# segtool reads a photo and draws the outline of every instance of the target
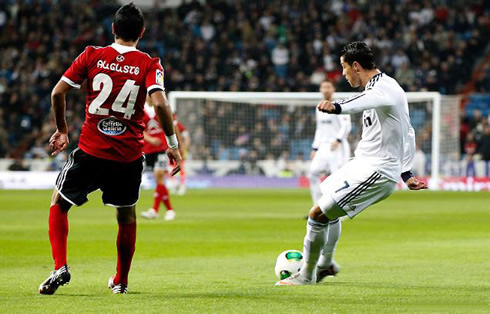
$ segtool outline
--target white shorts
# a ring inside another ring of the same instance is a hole
[[[376,171],[375,167],[361,159],[353,159],[347,163],[324,180],[320,186],[323,196],[332,198],[341,210],[348,216],[352,218],[369,206],[378,202],[386,198],[394,192],[397,183],[390,180]],[[327,216],[332,219],[337,218],[338,214],[329,216],[328,213],[329,208],[322,208],[321,204],[323,203],[321,198],[317,203]]]
[[[349,146],[342,143],[338,146],[336,150],[332,151],[330,145],[330,144],[325,143],[320,146],[311,162],[310,167],[310,173],[314,174],[323,173],[332,173],[337,170],[347,161],[349,153],[345,150],[349,150]]]

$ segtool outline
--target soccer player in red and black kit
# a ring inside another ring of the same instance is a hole
[[[168,146],[167,155],[175,165],[172,176],[180,170],[181,158],[173,126],[172,114],[164,92],[163,69],[158,58],[153,58],[135,48],[144,32],[144,18],[142,12],[131,3],[122,7],[116,12],[113,22],[113,32],[115,36],[115,43],[106,47],[98,47],[88,46],[76,59],[52,91],[52,105],[57,129],[49,141],[54,155],[67,148],[69,142],[65,114],[65,95],[73,88],[79,88],[83,82],[87,81],[87,93],[86,116],[82,129],[78,148],[71,152],[56,181],[49,216],[49,235],[55,267],[50,276],[39,286],[40,294],[53,294],[59,286],[67,284],[71,277],[67,263],[68,211],[72,205],[80,206],[87,201],[87,194],[98,189],[102,190],[102,199],[105,205],[115,207],[119,226],[117,238],[117,262],[116,275],[108,281],[113,293],[127,293],[128,275],[135,248],[136,232],[136,222],[135,205],[138,199],[144,160],[142,151],[143,141],[143,108],[147,93],[151,98],[157,114],[167,137]]]
[[[148,210],[141,213],[142,217],[149,219],[155,219],[159,217],[159,211],[160,203],[163,202],[166,208],[165,220],[174,220],[176,215],[170,201],[169,193],[165,184],[165,176],[167,172],[168,164],[168,159],[165,152],[168,148],[168,146],[165,140],[165,133],[161,126],[155,111],[154,106],[150,99],[148,99],[144,109],[145,113],[144,120],[145,127],[144,138],[144,145],[143,149],[146,159],[146,168],[153,171],[156,184],[153,207]],[[182,163],[181,165],[181,172],[182,170]]]

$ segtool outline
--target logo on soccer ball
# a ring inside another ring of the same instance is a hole
[[[163,71],[159,70],[157,70],[156,73],[156,83],[163,87],[164,83],[164,76]]]
[[[125,59],[123,55],[119,55],[116,57],[116,61],[119,62],[123,62]]]
[[[115,136],[123,134],[126,130],[127,129],[127,125],[114,117],[109,117],[99,121],[97,126],[99,131],[106,135],[113,136]]]

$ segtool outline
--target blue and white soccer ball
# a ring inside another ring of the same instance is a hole
[[[299,272],[304,262],[302,252],[297,250],[287,250],[279,254],[277,258],[275,269],[275,273],[278,279],[281,280],[289,277]]]

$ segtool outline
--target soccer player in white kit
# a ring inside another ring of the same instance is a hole
[[[330,174],[340,168],[347,161],[350,156],[350,147],[347,138],[351,130],[351,122],[350,115],[330,115],[323,113],[316,108],[316,131],[312,145],[311,162],[308,175],[313,204],[316,204],[322,195],[320,186],[322,174]],[[335,90],[333,83],[329,80],[325,80],[320,85],[320,90],[325,100],[332,101]]]
[[[318,283],[327,276],[337,274],[339,267],[333,260],[333,255],[341,230],[331,236],[328,223],[346,215],[352,218],[369,206],[387,198],[395,189],[398,179],[402,177],[409,189],[414,190],[426,189],[427,185],[412,176],[411,171],[414,162],[415,144],[415,134],[410,122],[407,98],[404,91],[395,80],[377,69],[373,52],[364,42],[354,42],[343,47],[340,60],[344,75],[352,87],[364,86],[365,91],[353,97],[339,102],[324,100],[317,106],[320,111],[330,114],[347,114],[363,112],[363,126],[362,137],[355,152],[355,157],[327,178],[321,185],[322,196],[310,211],[303,250],[304,264],[299,273],[276,283],[276,285],[302,285]]]

